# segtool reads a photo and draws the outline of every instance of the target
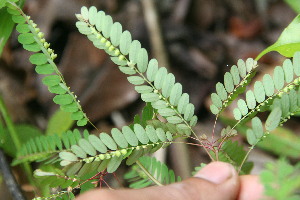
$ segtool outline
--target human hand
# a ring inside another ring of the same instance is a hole
[[[199,171],[194,177],[187,179],[183,181],[165,186],[157,186],[140,189],[119,189],[117,190],[99,189],[91,191],[79,196],[76,200],[120,200],[125,198],[132,200],[237,200],[257,200],[263,198],[263,186],[260,184],[258,176],[249,175],[243,176],[239,176],[231,164],[220,162],[212,162]]]

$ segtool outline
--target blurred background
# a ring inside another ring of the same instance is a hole
[[[183,91],[189,93],[191,102],[195,105],[199,122],[196,127],[197,133],[210,135],[213,127],[214,117],[209,111],[210,95],[215,89],[215,85],[218,81],[223,82],[223,76],[238,59],[254,58],[264,49],[275,42],[283,30],[296,16],[296,12],[283,0],[250,0],[246,1],[236,0],[62,0],[26,0],[23,11],[32,18],[45,35],[58,57],[55,61],[63,74],[67,83],[78,97],[87,115],[100,131],[108,131],[115,126],[119,127],[132,122],[135,114],[140,113],[145,104],[140,99],[133,86],[128,83],[125,75],[121,73],[105,52],[94,47],[88,39],[77,31],[75,13],[79,13],[81,6],[96,6],[98,10],[104,11],[122,24],[124,30],[129,30],[132,34],[133,38],[141,41],[143,47],[149,51],[149,58],[157,58],[160,66],[166,67],[175,74],[176,80],[183,84]],[[49,121],[56,113],[68,128],[72,126],[72,122],[65,122],[69,116],[65,114],[57,112],[58,106],[54,104],[52,100],[53,96],[41,82],[42,76],[35,73],[34,67],[28,60],[30,53],[23,49],[17,40],[18,34],[14,30],[0,57],[0,93],[14,122],[37,132],[54,134],[55,130],[49,130]],[[172,145],[168,150],[159,153],[158,157],[166,162],[182,177],[188,177],[193,168],[203,162],[209,162],[208,158],[200,148],[186,145]],[[253,173],[258,173],[263,164],[277,157],[282,149],[272,150],[280,147],[261,147],[269,151],[263,151],[258,148],[251,153],[250,159],[256,163]],[[261,79],[260,74],[270,72],[277,65],[281,65],[284,58],[277,53],[269,53],[259,61],[258,76],[254,79]],[[288,134],[294,137],[300,133],[299,118],[295,117],[286,125],[292,130],[280,129],[282,135]],[[232,111],[230,107],[224,114],[225,119],[232,119]],[[30,192],[32,188],[27,183],[21,185],[23,190]],[[216,130],[217,135],[225,125],[219,121]],[[298,154],[289,155],[293,161],[299,160],[300,151]],[[243,143],[244,137],[240,135],[233,139]],[[17,178],[22,179],[19,170],[15,167]],[[299,136],[295,138],[299,143],[295,142],[296,148],[300,148]],[[3,194],[0,189],[1,199],[10,199]],[[24,130],[21,126],[25,142],[27,137]],[[8,152],[8,156],[13,156],[15,152]],[[93,127],[86,127],[92,131]]]

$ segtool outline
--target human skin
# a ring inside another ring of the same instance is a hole
[[[183,181],[165,186],[155,186],[142,189],[119,189],[117,190],[99,189],[91,191],[79,196],[76,200],[121,200],[125,198],[132,200],[258,200],[262,198],[263,190],[263,186],[260,184],[258,176],[251,175],[239,176],[233,167],[227,163],[219,162],[212,162],[202,169],[194,176]]]

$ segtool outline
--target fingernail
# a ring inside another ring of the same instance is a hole
[[[233,166],[227,163],[219,162],[214,162],[209,164],[199,171],[194,177],[201,178],[209,181],[216,184],[220,184],[231,178],[235,172],[235,170]]]

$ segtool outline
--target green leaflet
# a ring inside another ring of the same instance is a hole
[[[254,94],[256,99],[258,103],[262,103],[265,99],[265,90],[263,85],[261,81],[256,81],[254,85]]]
[[[130,127],[126,126],[125,125],[122,129],[122,131],[124,135],[124,136],[129,144],[132,146],[137,146],[138,144],[138,140],[136,136],[133,131],[132,131]]]
[[[263,85],[265,89],[266,96],[270,97],[271,96],[274,94],[275,90],[275,88],[274,83],[272,78],[269,74],[265,74],[263,77]]]
[[[112,16],[106,15],[101,22],[102,22],[101,25],[101,30],[102,32],[104,37],[109,38],[110,36],[111,29],[113,22],[112,18],[110,17]]]
[[[144,93],[151,93],[153,90],[153,88],[149,86],[143,85],[141,86],[135,86],[135,90],[139,93],[143,94]]]
[[[294,74],[293,70],[293,66],[291,60],[287,59],[283,62],[283,68],[285,76],[285,81],[288,83],[292,82]]]
[[[148,80],[152,82],[154,81],[156,74],[158,70],[158,63],[156,59],[151,59],[148,64],[148,67],[146,73]]]
[[[158,136],[156,135],[156,131],[153,126],[147,125],[145,131],[146,129],[146,134],[147,134],[150,141],[154,143],[156,143],[158,140]]]
[[[239,59],[237,65],[238,63],[238,69],[241,77],[244,78],[246,75],[246,71],[247,71],[245,62],[241,59]]]
[[[300,76],[300,51],[299,51],[295,53],[293,59],[293,63],[294,73],[297,75],[295,76]]]
[[[252,120],[252,128],[255,135],[257,139],[263,138],[262,137],[264,132],[263,127],[261,120],[257,117],[254,117]]]
[[[271,112],[266,121],[265,126],[265,127],[267,131],[271,131],[275,129],[279,125],[282,113],[281,109],[279,107],[275,107]]]
[[[170,95],[172,89],[175,83],[175,76],[173,74],[169,73],[166,77],[166,78],[163,83],[162,88],[162,93],[164,97],[168,98]]]
[[[116,22],[112,25],[110,34],[111,42],[114,46],[118,46],[120,44],[120,40],[122,33],[122,25],[118,22]]]
[[[89,19],[89,9],[88,11],[87,7],[83,6],[81,9],[81,14],[84,19],[87,20]]]
[[[141,77],[139,76],[129,76],[131,77],[127,77],[128,81],[132,84],[135,85],[139,85],[143,84],[145,80]]]
[[[16,30],[20,33],[28,33],[30,30],[29,26],[27,25],[29,24],[19,24],[16,26]]]
[[[117,144],[119,146],[122,148],[127,148],[128,146],[128,144],[125,137],[121,132],[119,129],[115,128],[114,127],[111,131],[112,136],[114,140]]]
[[[255,61],[251,58],[248,58],[246,61],[246,69],[248,73],[255,67],[257,61]]]
[[[117,146],[115,142],[108,134],[104,133],[100,133],[99,138],[100,136],[101,141],[110,149],[112,150],[116,150],[117,148]]]
[[[120,39],[120,50],[123,55],[127,55],[129,53],[131,42],[132,44],[132,40],[131,35],[129,31],[124,31],[121,36]]]
[[[170,95],[169,100],[171,104],[172,105],[177,106],[182,95],[182,85],[179,83],[174,83],[176,84],[172,87]]]
[[[72,145],[71,148],[72,152],[78,157],[82,158],[86,158],[87,156],[86,152],[79,146],[77,145]]]
[[[161,89],[164,81],[167,75],[167,69],[163,67],[160,67],[155,76],[154,83],[155,88],[157,89]]]
[[[233,91],[234,87],[232,76],[229,72],[226,72],[224,76],[224,84],[227,92],[230,93]]]
[[[158,112],[161,116],[166,117],[172,116],[176,114],[174,110],[170,108],[161,108],[163,109],[159,109]]]
[[[63,105],[71,104],[73,101],[72,95],[71,97],[69,94],[63,94],[61,95],[56,95],[53,99],[53,100],[56,104]]]
[[[240,78],[239,71],[236,65],[233,65],[231,68],[230,72],[232,76],[234,84],[234,85],[238,85],[240,82]],[[221,95],[224,95],[222,90]],[[225,98],[224,101],[226,98],[225,96]],[[227,97],[227,94],[226,95]]]
[[[33,44],[31,43],[35,42],[34,37],[32,33],[22,33],[24,34],[20,34],[18,37],[18,39],[19,43],[24,44]]]
[[[45,54],[41,53],[38,53],[31,55],[29,59],[32,64],[38,65],[42,65],[47,63],[47,58]]]
[[[39,74],[52,74],[54,71],[53,67],[49,64],[44,64],[42,65],[37,65],[35,69],[35,71]]]
[[[194,114],[194,112],[195,108],[193,104],[190,103],[186,105],[184,113],[184,119],[188,121],[190,121],[190,120]]]
[[[139,41],[135,40],[133,41],[132,42],[130,46],[129,53],[129,58],[131,62],[136,63],[137,63],[138,53],[140,51],[141,47],[141,45]]]
[[[178,108],[179,113],[183,114],[185,110],[185,106],[189,103],[189,95],[187,93],[183,93],[179,99],[178,102],[177,110]]]
[[[58,84],[62,81],[61,80],[60,76],[56,75],[49,75],[51,76],[47,76],[42,79],[43,84],[44,84],[50,87],[51,86],[60,85]]]
[[[123,158],[122,156],[118,157],[117,156],[113,157],[110,161],[107,166],[107,171],[108,173],[112,173],[117,170],[117,169],[120,165],[123,159]]]
[[[216,84],[216,91],[221,100],[223,101],[227,99],[227,93],[223,84],[219,82]]]
[[[119,66],[120,71],[124,73],[125,74],[129,75],[133,75],[136,74],[136,71],[133,69],[129,67],[123,66]]]
[[[165,142],[167,141],[167,138],[163,129],[159,128],[157,130],[156,128],[156,133],[160,141]]]
[[[135,124],[134,127],[134,131],[139,141],[143,144],[147,144],[149,143],[149,139],[146,133],[144,128],[139,124]]]
[[[90,135],[88,138],[89,141],[94,148],[98,151],[102,153],[106,153],[107,152],[107,148],[104,144],[100,139],[100,138],[94,135]]]
[[[234,117],[236,120],[240,120],[242,117],[241,111],[237,108],[236,107],[233,111]]]
[[[41,47],[35,42],[34,43],[28,44],[23,44],[23,48],[28,51],[34,52],[38,52],[41,51]]]
[[[168,117],[166,118],[169,123],[176,124],[181,123],[183,121],[182,118],[181,118],[177,116],[170,116],[172,117]]]
[[[145,94],[141,94],[141,99],[146,102],[155,102],[159,100],[159,95],[155,93],[143,93]]]
[[[254,109],[256,105],[256,100],[254,94],[251,90],[248,90],[246,94],[246,99],[247,105],[249,109]]]
[[[211,96],[212,101],[213,105],[214,105],[218,108],[221,108],[222,106],[222,101],[219,96],[220,95],[215,94],[217,93],[212,93]]]
[[[76,155],[70,152],[67,152],[63,151],[59,153],[59,156],[61,159],[69,161],[74,162],[78,160]]]
[[[243,116],[247,115],[248,112],[248,108],[246,103],[243,99],[239,99],[237,103],[238,105],[238,107],[240,111]]]
[[[165,108],[168,106],[166,102],[162,100],[157,100],[159,101],[151,102],[152,107],[156,109],[160,109]]]
[[[91,144],[91,143],[84,139],[80,139],[78,142],[78,144],[87,154],[91,156],[95,156],[96,155],[96,151],[95,149]]]
[[[148,64],[148,55],[147,51],[143,48],[141,48],[137,53],[137,60],[136,58],[137,66],[138,70],[142,73],[146,72],[146,71]]]
[[[248,129],[246,135],[248,143],[253,146],[254,144],[255,146],[258,141],[252,129]]]

